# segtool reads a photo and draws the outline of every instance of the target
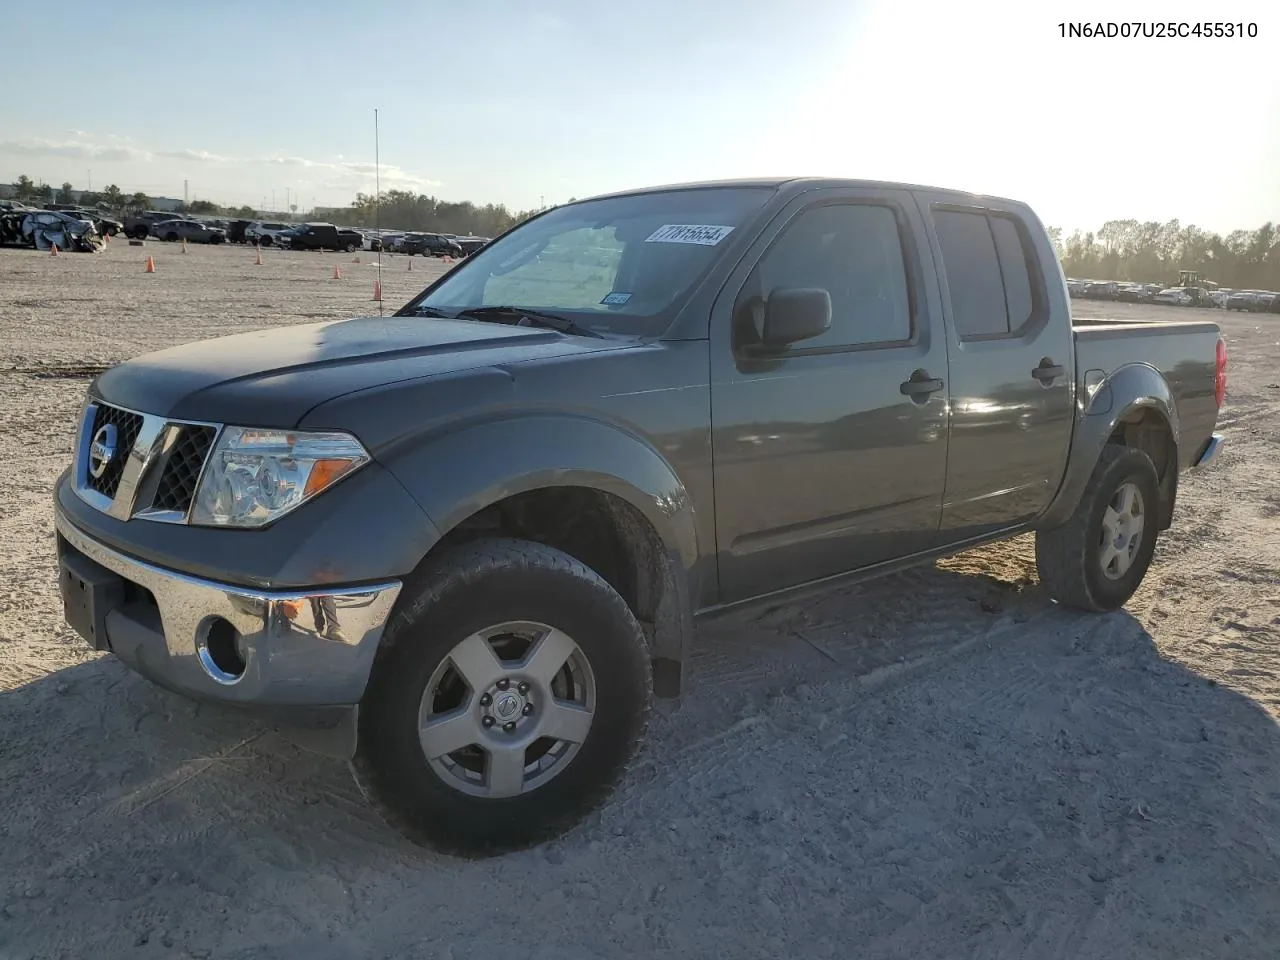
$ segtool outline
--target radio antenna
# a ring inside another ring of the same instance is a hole
[[[380,211],[381,203],[380,180],[380,157],[378,119],[378,111],[376,107],[374,111],[375,129],[375,233],[379,239],[376,264],[377,280],[379,287],[379,297],[378,301],[379,317],[383,317],[383,307],[381,293],[381,269],[382,235],[380,227]]]

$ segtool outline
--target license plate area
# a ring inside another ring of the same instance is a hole
[[[66,622],[94,649],[109,650],[109,643],[106,628],[106,618],[110,611],[124,603],[126,581],[120,576],[64,544],[59,557],[60,573],[60,586]]]

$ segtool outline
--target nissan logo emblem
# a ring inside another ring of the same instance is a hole
[[[89,451],[89,473],[96,479],[101,478],[116,456],[117,450],[117,427],[113,424],[105,424],[94,434]]]

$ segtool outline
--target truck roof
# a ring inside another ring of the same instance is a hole
[[[678,190],[739,187],[744,188],[765,188],[777,190],[790,186],[802,186],[809,189],[841,187],[856,187],[905,190],[949,194],[969,202],[982,198],[1008,203],[1022,203],[1013,199],[984,194],[977,194],[957,189],[890,181],[810,176],[746,178],[688,182],[643,187],[597,195],[582,199],[592,200]]]

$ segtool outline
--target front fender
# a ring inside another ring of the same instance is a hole
[[[682,482],[661,454],[642,438],[615,425],[580,416],[533,414],[519,417],[507,414],[503,418],[470,424],[392,453],[384,463],[408,490],[443,536],[475,512],[515,494],[555,486],[582,486],[613,494],[631,504],[647,519],[662,540],[668,554],[679,560],[686,578],[693,574],[699,554],[692,502]]]
[[[1038,526],[1053,527],[1065,522],[1078,504],[1103,448],[1120,423],[1138,410],[1151,410],[1163,418],[1170,430],[1175,446],[1181,442],[1176,404],[1168,383],[1160,372],[1150,364],[1132,363],[1121,367],[1111,373],[1091,392],[1083,387],[1078,392],[1081,401],[1062,483],[1048,510],[1041,516]]]

